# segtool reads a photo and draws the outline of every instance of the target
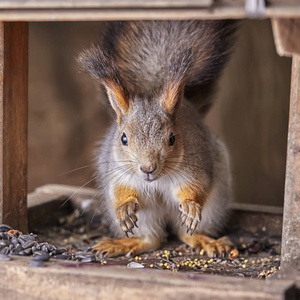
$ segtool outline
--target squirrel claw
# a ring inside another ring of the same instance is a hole
[[[136,223],[138,219],[136,215],[136,211],[139,207],[138,203],[137,203],[133,201],[130,201],[118,207],[116,211],[116,217],[117,221],[122,229],[128,238],[128,233],[134,234],[132,229],[135,227],[139,228],[138,227]]]
[[[182,221],[181,226],[186,225],[187,227],[186,234],[190,233],[190,236],[192,236],[197,226],[201,219],[201,207],[197,202],[190,200],[186,200],[179,205],[179,209],[181,212],[181,219]]]
[[[133,222],[135,226],[135,227],[139,228],[136,222],[137,221],[133,221]]]

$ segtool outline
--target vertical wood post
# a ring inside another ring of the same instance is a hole
[[[300,270],[300,55],[294,55],[293,58],[290,103],[290,113],[288,139],[287,155],[286,174],[284,209],[283,223],[282,244],[282,270]]]
[[[286,173],[283,222],[281,258],[281,269],[288,275],[293,276],[294,271],[300,271],[300,19],[273,19],[272,24],[276,48],[279,55],[286,56],[292,56],[292,66],[289,120],[287,154]]]
[[[27,138],[28,94],[28,22],[0,22],[0,126],[0,223],[4,223],[25,232],[27,231]]]

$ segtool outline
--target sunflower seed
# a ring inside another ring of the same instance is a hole
[[[1,248],[0,254],[4,254],[5,255],[9,254],[10,250],[8,246],[4,247],[2,250]]]
[[[2,254],[0,254],[0,261],[8,261],[12,259],[7,255],[3,254]]]
[[[31,259],[29,262],[29,266],[36,267],[45,267],[45,265],[44,261],[39,260],[35,260]]]
[[[11,230],[13,229],[9,226],[4,224],[0,224],[0,232],[6,232],[10,230]]]
[[[46,252],[40,251],[36,251],[33,255],[32,260],[43,261],[48,261],[50,257],[50,255]]]
[[[11,243],[9,240],[0,240],[0,246],[9,246]]]
[[[26,241],[22,246],[24,250],[25,249],[32,248],[34,245],[34,241],[31,241],[30,240]]]

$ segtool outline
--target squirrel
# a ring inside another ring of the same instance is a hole
[[[97,179],[105,221],[110,227],[114,239],[102,240],[92,248],[100,256],[134,255],[159,249],[167,224],[182,242],[200,251],[204,249],[209,257],[226,256],[232,248],[232,244],[226,237],[216,238],[226,223],[231,199],[231,179],[228,153],[225,146],[208,128],[204,123],[203,118],[211,105],[216,81],[229,56],[235,30],[235,22],[230,20],[202,21],[140,21],[108,22],[107,29],[99,44],[93,45],[80,54],[78,60],[84,70],[86,70],[105,87],[110,104],[116,114],[116,120],[110,128],[97,151],[96,157]],[[188,99],[198,98],[198,110]]]

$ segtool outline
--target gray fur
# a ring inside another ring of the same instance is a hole
[[[139,228],[135,228],[135,233],[151,246],[147,249],[152,249],[162,237],[165,226],[168,222],[177,234],[184,240],[185,235],[180,227],[179,200],[176,193],[183,187],[191,186],[201,193],[205,191],[207,198],[202,209],[202,219],[195,232],[217,236],[226,221],[228,206],[231,199],[231,180],[228,156],[225,146],[216,138],[204,124],[201,116],[183,96],[181,89],[192,92],[193,88],[204,88],[211,85],[218,76],[228,56],[232,24],[225,21],[148,21],[146,22],[128,22],[114,23],[108,27],[113,28],[103,39],[101,44],[83,52],[79,59],[83,66],[105,85],[112,105],[118,116],[118,122],[112,125],[97,152],[98,185],[103,199],[102,208],[106,211],[107,221],[116,237],[125,236],[120,227],[114,220],[116,218],[114,188],[119,185],[126,186],[138,191],[140,208],[137,213]],[[130,108],[118,107],[118,94],[119,90]],[[170,99],[169,91],[175,86],[175,92],[170,94],[176,108],[171,110],[167,104]],[[122,145],[121,138],[124,133],[127,137],[129,145]],[[149,168],[155,170],[150,174],[146,174],[140,169]],[[171,146],[169,141],[171,133],[175,136],[175,143]],[[204,98],[203,107],[210,105]]]

